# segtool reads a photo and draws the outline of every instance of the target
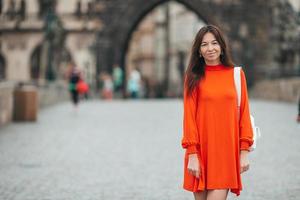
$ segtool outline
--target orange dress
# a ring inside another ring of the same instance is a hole
[[[253,133],[251,125],[248,101],[246,79],[243,70],[241,70],[241,95],[240,120],[238,114],[237,95],[234,80],[234,71],[233,67],[227,67],[223,65],[216,65],[214,66],[205,66],[205,76],[200,82],[191,95],[187,95],[186,87],[184,91],[184,106],[183,129],[182,147],[186,149],[184,168],[184,179],[183,188],[189,191],[195,192],[210,189],[229,189],[238,196],[242,188],[242,184],[240,174],[240,150],[248,150],[253,142]],[[188,156],[190,153],[197,153],[200,161],[201,175],[199,179],[187,172]]]

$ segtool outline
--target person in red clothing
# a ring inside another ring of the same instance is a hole
[[[192,48],[188,67],[185,74],[184,89],[184,107],[182,147],[186,149],[184,167],[184,179],[183,188],[189,191],[193,192],[195,200],[226,200],[229,190],[239,196],[242,189],[242,184],[240,174],[248,170],[249,166],[248,154],[253,143],[253,132],[250,119],[246,79],[243,70],[241,70],[241,105],[238,112],[237,94],[235,89],[234,76],[234,65],[229,53],[229,51],[223,35],[217,26],[208,25],[201,28],[196,35]]]

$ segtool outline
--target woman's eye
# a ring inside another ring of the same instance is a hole
[[[206,46],[208,44],[205,43],[203,44],[200,45],[202,46]]]

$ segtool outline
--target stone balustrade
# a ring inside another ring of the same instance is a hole
[[[252,98],[256,98],[269,100],[290,102],[294,103],[297,102],[300,94],[300,77],[293,77],[295,78],[284,79],[268,80],[264,80],[256,83],[254,87],[249,90],[249,94]],[[39,108],[42,108],[53,105],[57,103],[67,101],[69,100],[69,96],[67,88],[67,84],[63,82],[56,82],[54,83],[41,84],[38,88]],[[13,109],[14,93],[15,83],[7,82],[0,82],[0,127],[12,121],[13,117]]]
[[[294,77],[294,78],[270,80],[264,80],[260,82],[257,82],[253,88],[249,92],[251,97],[256,98],[272,100],[279,101],[293,102],[297,102],[300,94],[300,77]]]
[[[13,106],[13,95],[14,85],[13,83],[5,82],[0,82],[0,126],[1,126],[11,121],[12,120]]]
[[[42,108],[53,105],[60,102],[67,101],[69,98],[69,96],[67,88],[67,84],[63,82],[54,82],[56,83],[51,83],[43,84],[38,87],[38,104],[39,108]],[[16,85],[16,83],[10,82],[0,82],[0,127],[12,121],[13,120],[14,108],[14,89]]]

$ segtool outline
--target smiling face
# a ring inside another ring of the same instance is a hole
[[[221,51],[221,47],[219,43],[213,34],[209,32],[207,32],[204,36],[202,42],[201,41],[199,52],[204,59],[206,64],[209,65],[216,65],[221,63],[220,59]]]

